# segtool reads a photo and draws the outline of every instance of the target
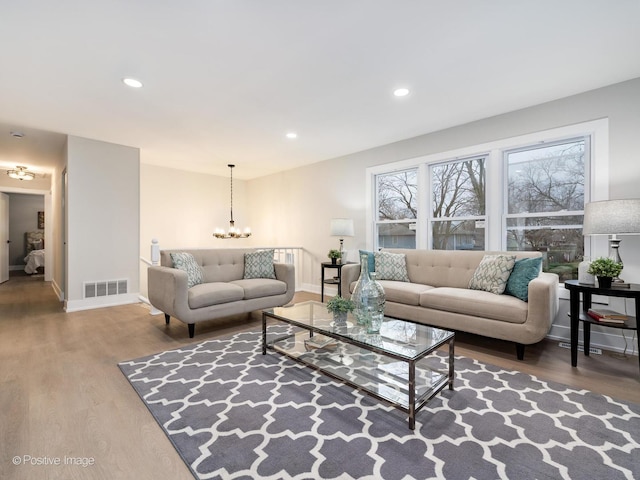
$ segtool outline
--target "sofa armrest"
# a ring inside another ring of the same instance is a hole
[[[188,302],[188,288],[187,273],[180,269],[161,266],[152,266],[147,269],[148,275],[148,292],[149,300],[152,305],[166,314],[182,319],[185,312],[189,311]]]
[[[541,329],[541,339],[547,334],[557,314],[559,306],[558,297],[558,290],[559,278],[557,274],[545,272],[541,272],[540,275],[529,283],[528,292],[528,312],[527,323],[531,322],[534,327]]]
[[[341,272],[341,297],[349,299],[351,296],[350,287],[352,283],[358,280],[360,273],[360,266],[359,262],[354,264],[347,264],[342,267]]]
[[[287,285],[287,303],[292,300],[294,294],[296,289],[295,278],[295,268],[293,264],[278,263],[274,263],[275,274],[277,279],[286,283]]]

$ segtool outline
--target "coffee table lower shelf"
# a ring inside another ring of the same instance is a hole
[[[408,414],[409,429],[415,429],[415,415],[436,395],[447,386],[453,391],[454,367],[454,336],[445,342],[449,344],[448,368],[442,368],[441,359],[427,354],[434,351],[439,345],[417,358],[412,359],[402,358],[368,344],[347,343],[336,338],[315,334],[309,330],[302,330],[295,333],[278,337],[269,342],[264,338],[264,347],[274,350],[391,405]],[[324,346],[320,348],[314,348],[319,344]]]

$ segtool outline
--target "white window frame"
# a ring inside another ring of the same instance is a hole
[[[425,215],[424,208],[429,205],[430,188],[428,167],[430,164],[478,156],[487,154],[486,217],[486,250],[506,250],[504,203],[504,179],[503,152],[539,143],[553,142],[569,138],[584,136],[590,136],[591,158],[585,178],[585,202],[609,199],[609,123],[607,118],[567,126],[549,129],[491,142],[370,167],[366,169],[366,249],[376,249],[375,224],[375,213],[373,209],[377,203],[375,184],[376,175],[418,167],[418,212],[416,236],[416,249],[430,249],[429,227],[429,215]],[[607,255],[608,243],[606,238],[591,237],[585,240],[585,256]]]

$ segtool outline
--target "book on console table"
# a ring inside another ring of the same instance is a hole
[[[627,315],[608,309],[595,309],[589,308],[587,313],[590,317],[602,322],[624,324],[629,317]]]

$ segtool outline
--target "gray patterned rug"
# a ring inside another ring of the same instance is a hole
[[[520,479],[640,479],[640,407],[586,391],[579,391],[514,371],[509,371],[457,356],[455,391],[444,390],[417,415],[415,432],[408,429],[406,414],[271,351],[262,356],[259,332],[246,332],[118,364],[196,478],[207,479]]]

